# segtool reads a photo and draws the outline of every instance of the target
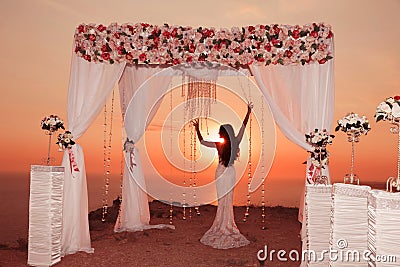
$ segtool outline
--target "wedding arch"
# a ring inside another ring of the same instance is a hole
[[[180,69],[165,75],[157,75],[170,66],[180,66],[212,69],[216,79],[223,70],[223,66],[246,70],[249,75],[253,75],[258,86],[270,108],[276,123],[287,138],[304,149],[311,150],[311,146],[305,142],[304,134],[315,129],[331,129],[333,120],[334,98],[334,51],[333,34],[330,26],[323,23],[315,23],[303,25],[280,25],[276,24],[239,27],[217,30],[213,28],[201,27],[197,28],[167,25],[153,25],[142,23],[121,25],[114,23],[108,26],[92,24],[81,24],[76,28],[71,66],[67,107],[68,127],[76,139],[82,136],[100,112],[118,82],[120,92],[122,113],[125,118],[123,126],[129,139],[135,143],[142,137],[153,114],[149,109],[166,90],[172,75],[189,75]],[[86,177],[83,150],[80,144],[75,144],[70,153],[65,152],[62,165],[66,168],[64,191],[62,244],[62,256],[80,251],[92,252],[87,215],[88,211]],[[134,148],[135,164],[125,161],[121,210],[119,223],[115,226],[116,231],[142,230],[149,226],[149,212],[147,198],[144,188],[144,180],[139,151]],[[307,181],[311,181],[312,172],[306,171]],[[312,164],[308,160],[307,170],[312,170]],[[131,159],[129,152],[125,152],[125,157]],[[148,80],[155,75],[157,79]]]

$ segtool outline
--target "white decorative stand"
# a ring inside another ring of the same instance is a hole
[[[331,219],[331,197],[332,185],[306,185],[305,204],[306,244],[303,248],[313,253],[305,254],[305,260],[301,266],[328,266],[329,262],[329,256],[321,260],[319,259],[322,252],[329,250],[330,231]]]
[[[61,260],[61,243],[62,221],[63,188],[64,178],[64,167],[58,166],[51,166],[31,165],[30,181],[29,225],[28,248],[28,265],[37,266],[51,266],[57,263]]]
[[[398,248],[400,241],[400,193],[392,193],[379,190],[373,190],[369,192],[368,201],[368,219],[369,217],[368,247],[371,252],[371,261],[369,266],[374,266],[378,267],[383,266],[399,266],[400,252]]]
[[[359,179],[358,175],[354,173],[354,165],[355,147],[355,143],[359,142],[359,138],[361,134],[359,131],[353,131],[347,133],[349,143],[350,141],[352,145],[351,163],[350,172],[350,174],[346,174],[344,178],[344,183],[355,184],[359,185]]]
[[[357,267],[368,266],[368,261],[360,255],[349,254],[349,252],[354,251],[360,252],[360,254],[368,249],[368,195],[371,188],[368,186],[363,186],[348,184],[335,183],[333,186],[332,197],[331,247],[331,251],[337,251],[346,256],[335,260],[330,259],[330,266],[352,266]]]
[[[400,120],[398,119],[393,119],[391,123],[392,123],[390,130],[391,133],[399,135],[398,136],[398,152],[397,171],[397,177],[389,177],[389,179],[387,181],[387,191],[392,192],[393,187],[395,187],[397,191],[400,191]]]

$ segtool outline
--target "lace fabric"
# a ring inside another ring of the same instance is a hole
[[[224,249],[235,248],[247,245],[250,243],[239,231],[234,220],[233,205],[233,189],[235,185],[236,177],[236,172],[234,166],[225,167],[221,164],[219,164],[216,171],[216,181],[218,200],[218,206],[215,219],[211,227],[203,236],[200,240],[201,243],[219,249]]]

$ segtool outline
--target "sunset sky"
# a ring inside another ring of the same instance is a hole
[[[30,164],[40,164],[47,154],[48,138],[40,128],[40,121],[45,115],[56,114],[66,120],[66,105],[74,32],[79,23],[94,23],[98,24],[147,22],[153,24],[204,26],[217,28],[271,23],[301,25],[314,22],[324,22],[331,25],[335,38],[335,121],[350,111],[368,116],[372,129],[356,146],[355,170],[362,182],[373,181],[385,182],[388,177],[397,175],[397,136],[390,133],[388,122],[375,122],[373,116],[377,105],[387,97],[400,94],[400,54],[399,50],[400,36],[400,0],[394,0],[339,0],[333,1],[311,0],[296,1],[292,0],[212,1],[157,1],[153,0],[141,1],[125,0],[121,1],[85,0],[56,1],[48,0],[2,0],[0,4],[0,33],[2,37],[1,62],[1,75],[0,122],[3,126],[0,135],[2,150],[0,154],[0,179],[11,173],[29,173]],[[272,183],[282,182],[282,188],[293,187],[287,182],[291,179],[303,180],[305,171],[303,163],[308,153],[288,141],[277,129],[277,136],[275,160],[267,179]],[[103,173],[103,114],[78,141],[84,148],[88,176]],[[333,145],[329,147],[331,154],[331,174],[334,181],[342,181],[344,175],[349,171],[351,146],[343,132],[336,132]],[[113,172],[117,178],[120,171],[121,117],[118,104],[114,116],[113,149],[112,154]],[[61,163],[61,154],[53,144],[52,156],[56,157],[56,165]],[[237,113],[244,115],[245,107]],[[301,192],[295,188],[295,195]]]

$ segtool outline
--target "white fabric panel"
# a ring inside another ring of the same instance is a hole
[[[400,253],[398,247],[400,240],[400,193],[394,193],[378,190],[371,190],[368,199],[368,210],[369,226],[368,239],[369,241],[368,245],[371,252],[371,261],[369,266],[375,266],[379,267],[388,266],[399,266]]]
[[[62,249],[61,252],[62,256],[75,253],[79,251],[82,251],[93,254],[94,250],[91,246],[88,217],[88,203],[86,175],[84,160],[84,156],[82,148],[79,144],[75,144],[72,149],[79,167],[79,172],[72,170],[71,173],[70,161],[68,153],[64,153],[62,164],[65,168],[64,194],[63,209]]]
[[[312,148],[305,142],[305,134],[317,128],[331,130],[333,121],[334,111],[334,68],[333,61],[329,61],[324,64],[311,64],[303,66],[258,66],[254,64],[250,66],[252,72],[258,85],[271,108],[275,121],[287,138],[304,149],[309,150]]]
[[[72,59],[69,86],[67,109],[68,119],[68,127],[75,139],[78,139],[84,133],[100,112],[112,90],[122,74],[125,64],[96,64],[88,62],[74,54]],[[62,255],[74,253],[78,251],[93,252],[91,246],[88,219],[88,201],[86,175],[83,151],[80,145],[76,144],[72,149],[76,161],[78,165],[79,171],[71,171],[68,151],[65,150],[62,164],[65,168],[65,178],[63,212],[64,210],[62,238]]]
[[[136,155],[134,160],[135,160],[136,167],[132,169],[132,175],[131,175],[129,163],[125,163],[122,190],[122,201],[119,215],[116,223],[114,229],[115,232],[143,230],[148,224],[150,219],[150,215],[147,195],[145,191],[145,183],[143,174],[141,161],[135,150],[132,152]],[[129,160],[130,156],[129,153],[125,153],[125,162]]]
[[[328,251],[330,244],[330,233],[331,211],[331,197],[332,185],[306,185],[305,204],[305,227],[302,229],[306,231],[302,238],[303,245],[302,250],[313,252],[309,254],[305,254],[305,260],[301,262],[301,266],[320,266],[326,267],[329,263],[329,257],[320,258],[324,250]]]
[[[122,112],[124,116],[124,125],[127,136],[136,143],[141,138],[150,122],[157,110],[159,102],[166,91],[172,78],[171,75],[159,75],[163,68],[158,66],[144,66],[126,66],[124,73],[119,82],[122,107]],[[149,225],[150,219],[147,194],[145,192],[146,187],[141,163],[139,150],[135,147],[134,152],[135,165],[130,166],[129,153],[125,153],[125,170],[123,178],[122,203],[118,219],[113,230],[117,232],[126,231],[135,231],[153,228],[175,228],[170,225]]]
[[[170,82],[172,78],[170,75],[163,75],[163,73],[168,72],[168,68],[164,71],[162,67],[156,66],[139,66],[127,66],[119,84],[121,90],[128,96],[132,96],[126,111],[124,122],[124,126],[127,134],[130,139],[136,142],[141,138],[156,112],[158,107],[159,102],[162,98],[163,94],[167,91]]]
[[[67,109],[68,127],[75,139],[77,139],[84,134],[84,133],[96,118],[106,102],[107,98],[110,94],[121,76],[125,66],[125,63],[121,64],[101,64],[91,63],[79,57],[74,53],[73,55],[69,85]]]
[[[30,186],[29,219],[28,252],[28,265],[37,266],[51,266],[57,263],[61,260],[61,241],[62,219],[63,186],[64,178],[64,167],[52,166],[46,166],[32,165],[30,177],[31,181]]]
[[[259,66],[255,64],[250,65],[250,69],[255,78],[258,86],[264,95],[268,104],[269,104],[275,121],[285,136],[291,141],[308,151],[313,149],[305,140],[305,134],[316,129],[326,129],[330,131],[332,127],[334,115],[334,61],[330,60],[324,64],[317,64],[285,66],[280,65],[270,66]],[[302,222],[303,218],[304,200],[302,195],[299,211],[299,221]],[[326,175],[330,184],[329,166],[322,170],[322,175]],[[310,160],[307,160],[306,170],[310,169]]]
[[[331,261],[329,266],[368,266],[368,262],[364,258],[362,253],[368,249],[368,195],[371,188],[367,186],[354,185],[350,184],[335,183],[333,186],[332,198],[332,221],[331,226],[332,230],[331,241],[331,249],[345,254],[350,251],[355,251],[360,253],[356,255],[349,255],[347,260],[346,257]]]

